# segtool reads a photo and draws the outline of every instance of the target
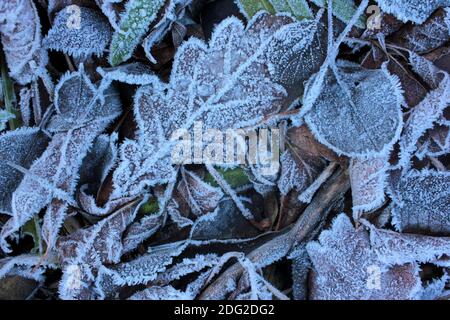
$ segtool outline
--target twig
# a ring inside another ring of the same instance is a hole
[[[299,195],[298,199],[303,202],[306,203],[310,203],[314,195],[320,187],[333,173],[337,167],[339,165],[335,162],[331,162],[322,172],[316,180],[304,191]]]

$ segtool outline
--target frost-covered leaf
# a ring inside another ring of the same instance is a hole
[[[43,274],[47,265],[42,263],[41,257],[37,255],[24,254],[22,255],[0,259],[0,279],[6,277],[6,276],[17,275],[30,279],[38,281],[42,281],[44,279]]]
[[[148,161],[154,159],[149,159],[154,153],[147,153],[147,150],[142,148],[139,144],[131,140],[125,140],[121,145],[119,152],[119,158],[118,165],[113,174],[113,179],[114,189],[111,196],[112,200],[127,196],[134,196],[139,194],[144,187],[167,183],[172,181],[174,176],[174,172],[170,158],[166,157],[157,161]],[[152,145],[150,144],[147,146],[152,150]]]
[[[11,0],[0,2],[0,31],[3,47],[11,76],[21,84],[26,84],[34,80],[39,76],[45,73],[45,67],[48,61],[48,57],[46,51],[41,48],[41,26],[37,10],[32,0]]]
[[[387,155],[375,158],[361,159],[352,159],[349,170],[351,185],[352,195],[353,211],[354,219],[358,220],[360,213],[378,208],[385,201],[385,189],[387,177],[386,171],[389,164]]]
[[[147,57],[151,62],[156,63],[155,58],[151,55],[151,50],[153,46],[163,40],[169,31],[172,30],[172,40],[176,48],[178,47],[186,34],[187,29],[185,25],[194,23],[186,14],[186,9],[192,2],[192,0],[169,0],[164,7],[164,14],[159,19],[145,39],[142,44]],[[174,31],[179,29],[179,32]]]
[[[353,0],[333,0],[332,7],[333,15],[343,22],[348,23],[351,19],[355,13],[357,8]],[[365,17],[361,15],[355,24],[356,27],[363,29],[367,28],[366,27]],[[327,8],[327,2],[324,0],[310,0],[316,5],[323,8]]]
[[[25,168],[29,168],[32,163],[43,153],[50,139],[38,128],[21,128],[14,131],[8,131],[0,136],[0,190],[2,190],[0,197],[0,212],[10,214],[12,214],[11,202],[13,193],[20,183],[24,174],[20,171],[12,168],[8,163],[10,162]]]
[[[205,129],[219,129],[238,128],[257,124],[264,116],[279,111],[284,105],[286,93],[283,87],[271,81],[271,71],[275,72],[279,66],[271,61],[268,53],[277,51],[273,48],[281,45],[279,39],[290,32],[301,28],[302,23],[292,23],[292,19],[284,16],[278,17],[261,14],[250,21],[246,29],[237,18],[227,18],[217,27],[208,46],[194,37],[184,43],[177,52],[168,85],[158,82],[139,88],[135,96],[135,117],[139,128],[137,141],[125,141],[121,149],[121,161],[114,175],[115,194],[130,194],[138,192],[143,186],[167,182],[171,172],[171,159],[167,158],[172,150],[174,135],[182,129],[188,130],[201,121]],[[287,45],[294,46],[290,39]]]
[[[112,27],[113,25],[114,30],[119,29],[118,25],[119,17],[119,13],[116,7],[116,4],[120,4],[123,0],[96,0],[97,5],[98,5],[103,13],[108,19],[111,25]]]
[[[404,22],[411,21],[418,24],[422,24],[434,11],[440,7],[445,7],[450,6],[450,0],[429,0],[425,1],[419,0],[376,0],[381,8],[381,10],[392,14]]]
[[[129,226],[124,235],[123,242],[123,247],[124,253],[130,252],[135,249],[138,245],[151,236],[160,228],[164,221],[164,217],[160,214],[151,214],[134,223]]]
[[[292,285],[293,293],[293,298],[296,300],[307,300],[308,276],[309,270],[311,267],[311,262],[308,254],[305,245],[302,245],[292,251],[288,258],[292,260],[292,275],[293,287]]]
[[[173,281],[178,280],[184,276],[197,272],[199,272],[206,268],[210,268],[220,263],[220,257],[215,254],[198,254],[191,258],[186,258],[181,261],[168,269],[157,277],[156,282],[161,283],[169,283]]]
[[[98,187],[99,184],[103,182],[107,175],[114,165],[118,155],[118,148],[117,144],[118,136],[117,132],[110,135],[104,134],[98,136],[94,141],[91,149],[83,160],[80,171],[79,185],[89,184]]]
[[[24,126],[28,126],[30,125],[31,117],[31,110],[32,90],[29,89],[25,87],[21,89],[19,95],[20,97],[19,106],[21,118]]]
[[[98,89],[94,86],[85,72],[83,65],[80,65],[79,70],[75,72],[65,74],[60,80],[55,88],[55,93],[54,102],[57,114],[53,116],[48,125],[47,129],[53,132],[67,131],[83,125],[90,125],[96,121],[111,121],[118,116],[120,109],[120,101],[118,97],[118,93],[111,87],[106,90]]]
[[[154,73],[151,68],[144,64],[137,62],[132,63],[110,68],[104,68],[98,67],[97,70],[102,77],[111,81],[117,81],[133,85],[145,85],[153,83],[155,80],[156,75]]]
[[[126,3],[125,12],[121,14],[119,26],[119,30],[116,30],[113,36],[110,48],[109,62],[114,66],[130,58],[134,50],[141,40],[147,31],[150,25],[156,18],[158,12],[164,4],[164,0],[130,0]]]
[[[193,172],[181,169],[182,179],[178,186],[179,193],[188,204],[195,215],[199,216],[214,210],[223,196],[223,192],[218,188],[213,187],[204,181]]]
[[[365,70],[354,64],[346,63],[341,65],[338,76],[328,70],[323,89],[309,112],[305,116],[306,122],[318,140],[339,154],[355,157],[362,156],[376,156],[384,154],[389,151],[398,138],[402,127],[402,119],[401,106],[403,100],[397,77],[389,74],[385,67],[378,70]]]
[[[401,29],[389,38],[395,39],[396,43],[402,47],[418,53],[425,53],[443,46],[450,38],[450,9],[439,9],[432,15],[421,25],[407,25]]]
[[[405,125],[400,141],[400,163],[402,166],[409,167],[411,154],[416,150],[418,140],[427,130],[432,128],[434,123],[440,118],[444,110],[448,105],[450,101],[450,76],[445,74],[437,89],[431,91],[422,101],[422,102],[413,109]]]
[[[118,264],[112,268],[103,267],[100,271],[99,277],[96,284],[98,289],[103,290],[107,288],[101,288],[108,282],[114,286],[120,286],[141,284],[145,284],[156,279],[157,275],[167,269],[168,265],[170,265],[175,257],[181,254],[187,245],[178,243],[172,243],[158,247],[151,248],[148,253],[132,261]]]
[[[270,62],[269,67],[271,71],[273,79],[284,86],[292,100],[300,97],[304,83],[315,73],[319,70],[326,57],[326,34],[324,25],[319,14],[314,20],[305,20],[298,23],[300,27],[290,28],[284,33],[278,33],[274,38],[274,44],[270,47],[269,56]]]
[[[83,160],[96,137],[107,127],[112,120],[120,114],[121,106],[116,94],[112,92],[97,103],[96,92],[95,88],[84,73],[81,67],[79,71],[64,77],[57,87],[55,95],[55,105],[58,113],[52,118],[50,128],[62,131],[54,135],[45,152],[34,162],[13,194],[12,201],[12,208],[13,216],[4,226],[1,234],[3,247],[7,250],[5,239],[13,233],[55,198],[69,203],[73,202],[73,197],[79,174],[79,169]],[[44,217],[44,226],[50,226],[55,229],[42,231],[48,235],[56,235],[65,215],[64,210],[58,210]],[[50,249],[56,239],[53,237],[46,240]],[[72,94],[77,94],[74,102]]]
[[[43,41],[44,46],[49,49],[63,52],[77,58],[85,59],[91,55],[95,55],[100,57],[111,39],[112,32],[108,22],[103,16],[93,9],[82,7],[77,7],[69,6],[60,11],[56,16],[52,26],[47,35]],[[78,16],[74,17],[75,13]]]
[[[414,169],[401,178],[394,191],[392,191],[393,195],[394,206],[392,210],[393,219],[393,223],[398,230],[404,232],[413,232],[433,234],[450,234],[450,173],[446,172],[427,171],[414,171]]]
[[[318,242],[311,242],[306,246],[313,265],[313,274],[310,298],[316,300],[328,299],[337,300],[352,300],[417,299],[422,288],[420,279],[418,275],[418,267],[414,264],[398,265],[388,268],[379,260],[375,252],[371,249],[369,235],[363,228],[355,229],[346,214],[341,214],[334,220],[331,230],[322,231]]]
[[[136,214],[136,203],[132,202],[111,215],[92,226],[86,229],[81,229],[70,235],[59,238],[56,246],[58,253],[62,260],[64,273],[59,286],[59,290],[61,298],[68,299],[86,298],[86,294],[91,295],[93,291],[89,288],[93,285],[96,273],[103,264],[120,262],[119,261],[123,253],[122,238],[122,234],[126,228],[134,218]],[[74,280],[80,283],[76,286],[72,285]]]
[[[64,264],[78,264],[83,263],[95,267],[99,267],[99,263],[103,264],[110,263],[117,263],[122,255],[122,234],[130,223],[134,220],[136,213],[136,200],[124,206],[109,216],[101,220],[89,228],[79,230],[67,236],[58,238],[57,247],[58,253],[62,258]]]
[[[380,261],[389,265],[399,265],[407,263],[418,262],[424,263],[428,262],[432,262],[450,253],[450,237],[434,237],[415,234],[403,233],[399,233],[388,230],[378,229],[373,226],[370,226],[370,240],[372,248],[374,249]]]
[[[78,196],[78,202],[80,203],[80,207],[89,214],[93,216],[99,216],[97,217],[105,216],[113,212],[118,208],[134,199],[130,197],[125,197],[112,200],[106,202],[105,206],[99,206],[97,203],[95,197],[87,193],[87,186],[83,185],[80,189]]]
[[[444,125],[436,124],[433,129],[428,130],[428,136],[423,144],[417,151],[415,155],[419,160],[423,160],[424,157],[440,157],[449,153],[450,153],[450,128],[448,125]]]
[[[258,11],[264,10],[272,14],[277,13],[290,13],[298,19],[312,18],[312,12],[306,0],[241,0],[236,0],[237,5],[238,5],[241,12],[245,15],[247,19],[251,19]]]
[[[431,61],[413,52],[409,52],[409,61],[415,73],[417,73],[432,89],[436,89],[439,85],[443,79],[444,73],[439,70]]]
[[[279,179],[277,183],[280,191],[282,195],[287,195],[290,190],[295,189],[300,193],[304,191],[310,184],[314,178],[318,174],[317,167],[311,166],[302,159],[300,159],[301,155],[297,155],[299,158],[298,162],[295,160],[292,151],[286,150],[282,155],[280,160],[281,164],[281,173]]]
[[[421,296],[421,300],[437,300],[443,298],[447,295],[448,297],[449,291],[450,290],[446,290],[446,284],[449,280],[450,278],[447,272],[441,278],[435,279],[432,281],[430,281],[424,289]]]
[[[130,297],[129,300],[190,300],[193,298],[189,294],[176,289],[172,286],[168,285],[169,286],[153,286],[142,291],[137,292]]]

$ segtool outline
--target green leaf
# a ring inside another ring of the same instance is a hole
[[[0,99],[3,99],[4,103],[5,109],[0,111],[0,131],[4,130],[6,121],[9,121],[9,129],[13,130],[20,126],[20,124],[17,118],[18,113],[14,106],[16,100],[13,83],[8,73],[7,68],[6,60],[2,50],[0,53],[1,73],[1,83],[3,96],[0,96]]]
[[[154,214],[158,212],[159,210],[159,205],[158,201],[156,197],[154,197],[150,199],[144,204],[140,207],[140,213],[144,214],[145,215],[150,214]]]
[[[357,6],[355,5],[354,0],[333,0],[332,7],[333,15],[344,23],[348,23],[351,19],[357,10]],[[364,15],[361,16],[356,23],[355,26],[362,29],[366,29],[366,19]],[[322,8],[327,8],[327,1],[323,0],[311,0],[313,3]]]
[[[241,12],[249,19],[253,17],[257,12],[263,10],[273,14],[277,12],[286,12],[291,14],[300,20],[307,18],[312,18],[312,13],[306,1],[307,0],[237,0],[237,3],[240,8]]]
[[[116,30],[113,36],[110,48],[109,63],[114,66],[130,58],[134,50],[148,30],[149,27],[156,18],[158,12],[164,4],[164,0],[129,0],[125,9],[125,13],[121,16],[121,20],[119,26],[120,30]]]
[[[218,172],[222,175],[224,179],[232,188],[236,188],[250,183],[250,181],[244,170],[242,168],[228,169],[216,168]],[[214,187],[219,187],[218,183],[215,180],[212,175],[208,172],[203,180],[208,183]]]
[[[42,250],[41,229],[39,222],[39,219],[35,214],[34,219],[29,220],[22,228],[22,233],[26,235],[28,235],[32,237],[34,242],[34,246],[31,250],[32,253],[38,253]]]

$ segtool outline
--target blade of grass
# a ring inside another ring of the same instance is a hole
[[[14,115],[15,117],[9,120],[9,126],[10,130],[14,130],[20,126],[19,116],[20,114],[14,106],[15,100],[15,95],[14,90],[13,83],[8,73],[6,61],[3,51],[4,50],[0,50],[0,54],[1,72],[3,92],[5,108],[6,111]]]

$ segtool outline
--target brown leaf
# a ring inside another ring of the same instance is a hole
[[[414,264],[396,265],[389,269],[379,260],[375,252],[371,249],[369,235],[363,228],[355,229],[346,214],[341,214],[334,220],[331,230],[322,231],[318,242],[311,242],[306,246],[313,265],[310,293],[310,298],[316,300],[328,299],[333,300],[358,300],[413,299],[418,298],[421,288],[421,282],[418,276],[418,267]]]
[[[449,25],[447,24],[449,13],[444,9],[440,9],[431,15],[422,25],[409,24],[404,26],[404,27],[387,39],[388,41],[417,53],[426,53],[442,46],[450,39]]]

